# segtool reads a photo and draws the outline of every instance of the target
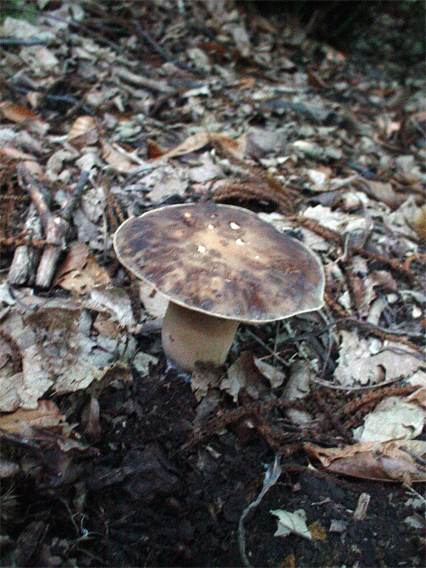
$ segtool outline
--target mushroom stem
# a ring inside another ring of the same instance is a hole
[[[196,362],[210,363],[219,366],[223,364],[231,347],[239,322],[231,319],[221,318],[186,308],[170,301],[164,319],[162,331],[162,342],[165,353],[171,360],[183,370],[190,371],[194,370]]]

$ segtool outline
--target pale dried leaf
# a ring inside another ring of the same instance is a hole
[[[0,411],[12,411],[19,407],[31,409],[37,408],[38,401],[53,384],[53,380],[44,364],[44,360],[37,348],[35,335],[29,326],[24,324],[22,315],[12,310],[2,322],[2,328],[16,343],[19,349],[19,354],[22,360],[22,371],[14,374],[10,368],[4,367],[0,375]]]
[[[132,362],[133,366],[138,373],[143,377],[148,375],[150,367],[150,365],[158,365],[158,358],[154,356],[144,352],[138,351],[135,356]]]
[[[200,132],[191,136],[190,136],[183,142],[173,149],[163,154],[162,158],[169,158],[181,156],[199,150],[211,142],[211,133],[207,132]]]
[[[148,283],[141,280],[138,282],[139,286],[139,296],[142,303],[145,309],[150,316],[157,318],[164,318],[167,308],[169,301],[164,295],[160,293]]]
[[[10,101],[5,101],[0,104],[0,110],[4,118],[18,124],[21,124],[27,121],[35,120],[39,120],[38,116],[33,112],[21,106],[16,105]]]
[[[272,365],[266,362],[255,357],[254,360],[256,366],[262,374],[270,383],[271,387],[275,389],[282,385],[285,379],[285,374],[281,371]]]
[[[17,474],[20,470],[20,468],[18,464],[14,462],[4,459],[0,457],[0,479],[3,479],[11,477]]]
[[[4,19],[3,25],[0,28],[0,36],[14,38],[24,40],[39,40],[48,43],[55,39],[55,35],[51,30],[47,30],[45,26],[40,25],[34,26],[24,19],[20,18],[14,18],[9,16]]]
[[[273,536],[287,536],[292,533],[303,537],[309,540],[312,540],[312,536],[306,523],[306,515],[305,510],[301,509],[296,511],[293,513],[282,510],[270,510],[270,513],[278,517],[278,527]]]
[[[408,383],[413,385],[422,387],[426,387],[426,372],[421,370],[417,370],[408,380]]]
[[[409,402],[398,397],[389,397],[381,402],[366,418],[362,427],[354,431],[354,437],[361,442],[385,441],[401,439],[412,439],[419,435],[422,431],[426,417],[426,410],[413,402]]]
[[[263,157],[268,154],[280,154],[284,147],[288,136],[282,131],[277,131],[262,129],[256,129],[251,131],[246,135],[241,136],[238,140],[241,147],[240,155],[241,159],[246,155],[247,156],[258,159]]]
[[[29,160],[34,161],[36,158],[30,154],[24,152],[18,149],[11,146],[0,146],[0,155],[7,159],[16,160]]]
[[[130,299],[125,290],[111,285],[99,285],[93,287],[90,292],[90,298],[84,304],[90,309],[94,309],[98,311],[106,312],[113,316],[123,328],[131,329],[135,323],[132,311]]]
[[[338,362],[334,375],[336,382],[347,387],[359,384],[363,385],[370,384],[376,384],[384,380],[389,381],[402,377],[408,379],[423,364],[417,356],[417,352],[406,347],[402,349],[399,343],[387,341],[382,342],[377,339],[363,339],[355,332],[344,331],[340,332],[341,340]]]
[[[373,198],[384,203],[393,210],[398,208],[402,204],[405,199],[404,195],[400,193],[396,193],[393,189],[391,182],[380,182],[363,178],[361,187],[365,190],[368,195]]]
[[[102,141],[102,154],[104,159],[107,163],[112,168],[118,172],[127,172],[134,168],[134,162],[127,157],[124,152],[118,151],[114,146],[109,143]]]
[[[406,214],[406,221],[408,225],[416,234],[419,240],[426,243],[426,204],[421,207],[415,208]]]
[[[99,125],[98,121],[95,117],[89,116],[79,116],[74,122],[69,132],[67,139],[75,146],[82,148],[84,146],[91,145],[97,142],[99,135],[98,129]]]
[[[338,232],[347,234],[356,231],[362,231],[367,232],[371,229],[371,224],[368,218],[342,212],[337,210],[333,210],[329,207],[325,207],[321,205],[317,205],[309,207],[303,212],[303,216],[316,220],[323,226]]]

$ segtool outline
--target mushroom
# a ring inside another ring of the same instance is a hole
[[[297,240],[279,232],[271,225],[261,220],[253,213],[243,208],[206,202],[201,204],[171,205],[148,211],[139,217],[128,219],[119,227],[114,236],[114,246],[119,261],[137,277],[148,282],[169,299],[162,329],[162,342],[165,353],[177,366],[187,371],[193,370],[196,362],[210,362],[218,366],[224,363],[240,322],[259,324],[279,320],[321,308],[323,304],[324,274],[320,260],[309,248]]]

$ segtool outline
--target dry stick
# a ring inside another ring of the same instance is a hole
[[[89,176],[89,172],[83,171],[77,184],[73,196],[68,203],[64,207],[61,215],[53,215],[47,206],[46,192],[45,188],[36,181],[23,163],[18,166],[18,177],[20,185],[27,189],[38,211],[42,225],[44,229],[48,245],[43,254],[37,272],[35,283],[37,287],[46,288],[50,286],[54,275],[59,258],[66,245],[66,237],[69,227],[69,220],[74,210],[81,198],[83,190]]]
[[[8,274],[8,282],[12,285],[31,285],[35,282],[36,271],[40,258],[41,251],[28,243],[18,245],[17,241],[17,248],[15,249],[14,256]],[[42,237],[42,229],[36,206],[33,202],[29,208],[28,215],[24,227],[24,232],[28,235],[28,239],[35,239],[40,240]]]
[[[115,66],[112,70],[114,74],[123,80],[142,87],[153,91],[157,91],[162,93],[171,95],[176,93],[175,89],[169,86],[165,80],[158,80],[145,77],[139,74],[134,73],[125,68]]]

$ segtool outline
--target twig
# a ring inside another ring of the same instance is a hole
[[[166,94],[175,94],[176,90],[169,86],[168,86],[166,82],[162,80],[157,80],[145,77],[139,74],[136,74],[124,68],[115,66],[112,71],[120,78],[126,81],[131,83],[151,90],[160,92]]]
[[[276,359],[282,364],[288,367],[289,363],[283,359],[271,348],[256,335],[250,329],[246,328],[246,333],[247,333],[254,339],[267,351]]]
[[[16,247],[11,265],[8,274],[8,282],[12,285],[16,285],[33,284],[35,279],[36,269],[40,259],[40,250],[29,242],[19,244],[18,238],[14,243]],[[34,203],[31,203],[25,223],[24,228],[25,233],[28,235],[28,239],[41,239],[42,235],[40,220],[37,214],[37,209]]]
[[[79,181],[77,182],[75,194],[65,206],[61,215],[52,215],[47,202],[47,192],[45,188],[36,181],[24,164],[18,165],[18,179],[21,186],[27,189],[38,212],[46,237],[47,247],[44,251],[38,267],[35,282],[36,286],[43,288],[49,287],[54,275],[59,258],[66,245],[66,237],[69,227],[69,220],[71,215],[81,198],[83,190],[88,178],[88,172],[82,172]]]
[[[29,39],[29,40],[13,38],[0,38],[0,46],[9,46],[7,45],[15,46],[19,45],[20,46],[46,45],[49,43],[45,40],[33,39],[34,40]]]
[[[240,553],[244,563],[244,565],[250,568],[251,565],[246,554],[246,546],[244,522],[249,512],[254,508],[258,506],[266,493],[277,481],[281,474],[282,469],[279,464],[279,460],[277,455],[275,455],[275,459],[273,465],[269,467],[265,475],[262,489],[256,500],[250,503],[243,511],[239,521],[238,530],[238,538]]]
[[[157,43],[150,35],[141,25],[138,19],[134,19],[134,24],[138,34],[143,40],[153,51],[159,55],[166,61],[173,64],[177,67],[190,72],[194,74],[203,75],[207,75],[204,71],[185,64],[174,58],[170,56],[168,52]]]

